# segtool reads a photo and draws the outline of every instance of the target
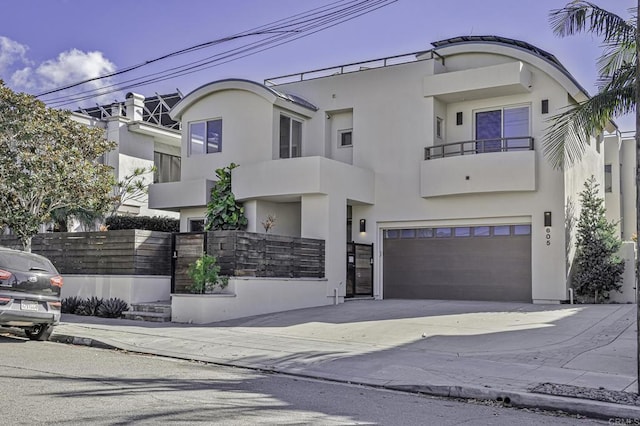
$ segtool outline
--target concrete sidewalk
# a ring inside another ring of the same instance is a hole
[[[510,400],[512,404],[562,410],[609,418],[640,418],[640,406],[532,393],[533,388],[543,383],[548,383],[636,393],[636,305],[540,305],[488,302],[367,300],[267,315],[200,326],[169,323],[152,323],[63,315],[63,322],[55,331],[53,340],[84,344],[102,345],[137,352],[251,368],[325,379],[454,397]]]

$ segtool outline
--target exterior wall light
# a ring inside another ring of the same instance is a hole
[[[360,232],[362,233],[366,232],[366,219],[360,219],[359,226]]]

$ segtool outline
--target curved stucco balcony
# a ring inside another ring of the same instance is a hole
[[[516,149],[509,149],[503,139],[501,147],[497,145],[489,145],[489,142],[500,144],[499,140],[493,141],[486,141],[491,150],[485,150],[485,141],[474,141],[430,147],[425,150],[425,160],[421,162],[420,179],[420,186],[421,196],[425,198],[451,195],[498,192],[536,191],[536,154],[533,148],[533,140],[529,138],[530,142],[529,147],[520,146]]]
[[[232,180],[233,192],[238,200],[261,199],[284,200],[291,200],[306,194],[342,194],[345,198],[358,202],[369,204],[374,204],[374,193],[375,179],[374,172],[323,157],[315,156],[274,160],[251,164],[243,164],[233,170]]]

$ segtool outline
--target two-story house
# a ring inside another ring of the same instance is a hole
[[[260,224],[270,213],[278,218],[275,233],[326,240],[326,298],[317,304],[330,303],[335,291],[341,299],[354,293],[347,288],[348,242],[373,244],[373,296],[377,298],[408,298],[493,300],[558,303],[569,299],[567,276],[572,254],[571,232],[565,233],[568,203],[578,203],[584,181],[592,175],[605,184],[605,153],[603,137],[596,134],[579,163],[561,170],[552,168],[543,155],[542,142],[551,118],[571,104],[587,99],[588,94],[554,56],[525,42],[494,36],[470,36],[437,41],[429,51],[269,79],[264,84],[235,79],[212,82],[189,93],[172,108],[171,117],[182,122],[181,181],[150,186],[150,208],[180,211],[183,232],[201,227],[216,167],[239,163],[232,176],[233,194],[245,204],[250,231],[262,232]]]
[[[172,182],[180,179],[181,160],[180,153],[180,123],[169,118],[169,110],[182,98],[179,93],[147,97],[134,93],[128,93],[124,102],[117,102],[111,105],[81,109],[71,114],[73,119],[85,125],[104,129],[106,138],[116,144],[115,148],[105,155],[104,162],[113,168],[116,181],[120,182],[133,175],[136,169],[150,170],[154,166],[155,172],[148,172],[134,179],[143,181],[147,184]],[[146,194],[140,194],[140,196],[126,200],[118,209],[118,214],[128,215],[163,216],[179,217],[177,213],[148,208]]]

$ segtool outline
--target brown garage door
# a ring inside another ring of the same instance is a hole
[[[383,248],[383,273],[384,298],[516,301],[531,302],[531,225],[503,225],[498,226],[454,227],[385,230]]]

